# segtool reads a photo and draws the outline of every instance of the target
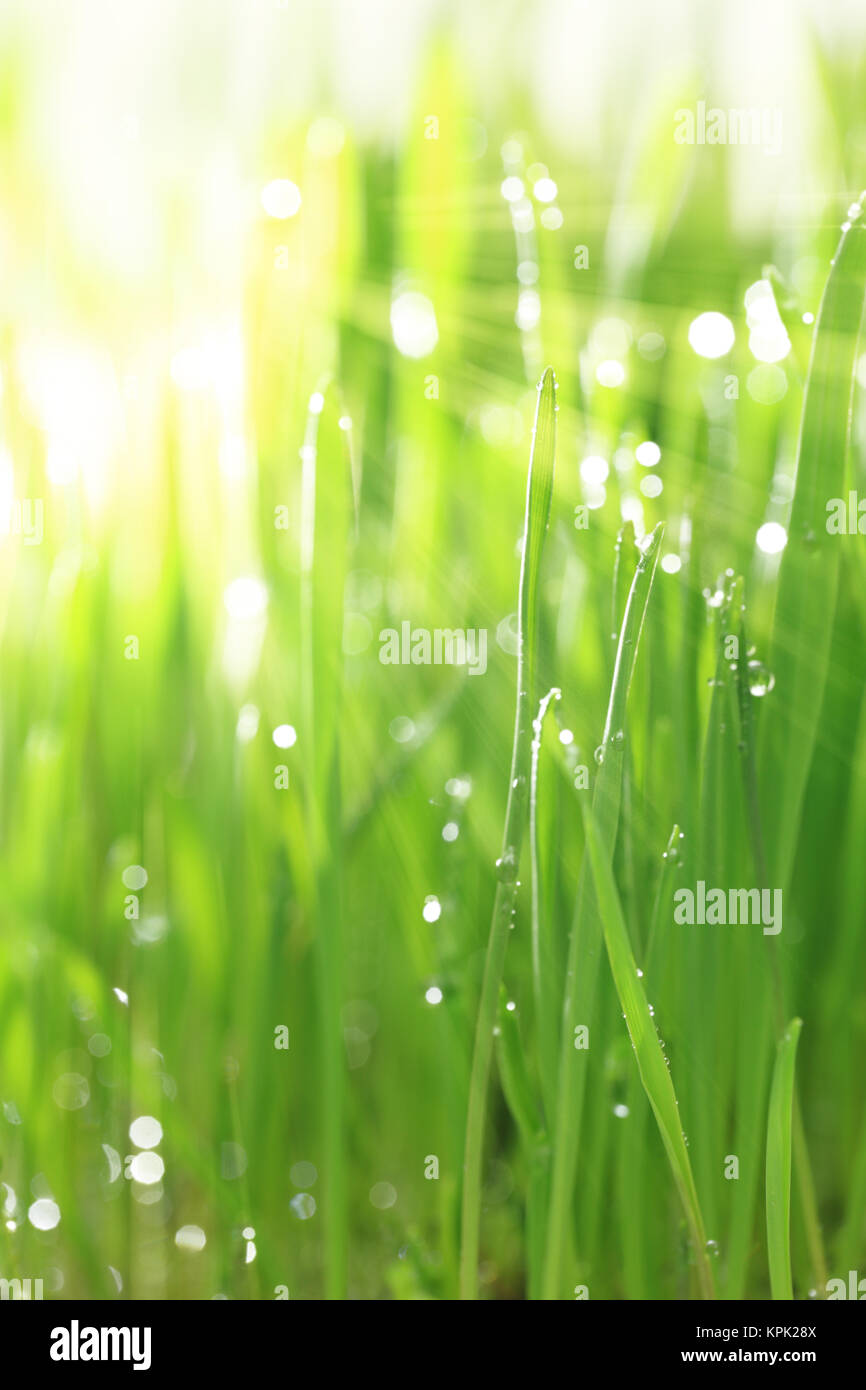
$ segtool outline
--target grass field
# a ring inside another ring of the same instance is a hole
[[[612,106],[616,55],[599,47],[601,144],[576,120],[555,122],[557,87],[520,78],[496,34],[488,61],[443,8],[425,31],[386,139],[357,113],[338,61],[283,100],[252,82],[248,49],[295,73],[316,20],[284,5],[193,7],[176,34],[162,5],[142,25],[140,67],[99,4],[84,0],[53,31],[45,6],[13,8],[0,33],[0,246],[7,269],[0,342],[0,1278],[43,1278],[46,1296],[91,1299],[807,1299],[866,1266],[866,600],[865,342],[860,333],[866,283],[864,42],[796,20],[801,102],[716,99],[710,58],[654,70],[628,112]],[[723,108],[725,139],[700,141],[707,108]],[[511,17],[520,36],[546,8],[526,4]],[[731,106],[759,110],[736,144]],[[112,76],[84,80],[101,51]],[[358,63],[376,70],[370,33]]]

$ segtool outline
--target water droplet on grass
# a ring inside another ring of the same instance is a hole
[[[180,1249],[192,1253],[199,1253],[206,1246],[206,1235],[203,1229],[196,1225],[184,1225],[175,1232],[175,1244]]]
[[[498,878],[502,881],[507,881],[511,879],[516,871],[516,857],[513,848],[508,848],[495,862],[495,867]]]
[[[748,672],[749,688],[752,695],[759,698],[772,691],[775,684],[775,677],[761,661],[753,660],[748,663]]]
[[[442,909],[440,901],[436,895],[429,895],[425,900],[422,910],[422,915],[425,921],[429,923],[434,923],[440,919]]]
[[[369,1198],[372,1205],[380,1210],[385,1210],[393,1206],[397,1200],[397,1191],[391,1183],[385,1181],[376,1183],[370,1190]]]
[[[66,1073],[57,1078],[52,1089],[52,1094],[55,1102],[60,1108],[71,1111],[80,1109],[87,1105],[89,1098],[89,1085],[87,1079],[79,1073]]]
[[[33,1227],[39,1230],[50,1230],[56,1227],[61,1219],[60,1209],[56,1202],[49,1198],[42,1197],[32,1203],[28,1210],[28,1219]]]
[[[129,1164],[128,1168],[129,1176],[136,1182],[145,1186],[152,1186],[160,1182],[165,1172],[164,1162],[160,1155],[150,1150],[146,1150],[135,1155]]]
[[[299,1220],[303,1221],[311,1219],[315,1214],[317,1207],[315,1199],[311,1194],[304,1192],[299,1192],[291,1199],[289,1206],[294,1216]]]
[[[162,1139],[163,1133],[161,1123],[152,1116],[142,1115],[133,1120],[129,1127],[129,1136],[133,1144],[140,1149],[151,1149],[157,1147]]]

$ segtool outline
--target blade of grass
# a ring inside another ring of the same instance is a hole
[[[768,883],[755,755],[753,707],[754,698],[750,688],[747,660],[749,650],[741,585],[738,579],[734,587],[734,602],[738,608],[739,644],[736,671],[736,713],[739,717],[741,761],[753,856],[759,886],[762,890],[772,886]],[[826,1284],[827,1274],[815,1188],[798,1093],[795,1086],[793,1097],[793,1148],[796,1185],[814,1279],[819,1288]],[[770,939],[770,963],[777,1034],[781,1035],[786,1009],[784,984],[779,960],[777,938]],[[758,1070],[756,1052],[753,1070]]]
[[[768,1253],[772,1299],[777,1300],[793,1300],[790,1243],[790,1215],[793,1101],[796,1052],[802,1021],[796,1017],[789,1024],[778,1046],[769,1102],[766,1162],[766,1205]]]
[[[521,1038],[518,1012],[513,1003],[509,1009],[505,987],[500,990],[499,1021],[495,1029],[497,1064],[504,1095],[517,1126],[526,1158],[529,1178],[526,1201],[527,1290],[529,1299],[537,1298],[544,1251],[544,1217],[546,1209],[550,1153],[548,1137],[543,1127],[540,1110],[527,1069],[525,1049]]]
[[[588,855],[599,905],[606,948],[617,993],[626,1021],[642,1083],[655,1117],[688,1224],[694,1249],[700,1288],[704,1298],[715,1298],[715,1291],[703,1221],[681,1124],[678,1100],[633,955],[613,873],[593,811],[585,800],[582,807]]]
[[[556,962],[551,935],[552,925],[542,908],[541,860],[538,830],[538,796],[539,766],[545,718],[554,700],[559,700],[561,692],[553,687],[542,700],[533,727],[534,735],[531,752],[530,800],[529,817],[530,832],[532,953],[535,1017],[538,1040],[540,1077],[546,1115],[549,1123],[552,1118],[555,1092],[557,1044],[556,1031],[556,1016],[558,1005],[558,991],[555,973]]]
[[[635,1069],[629,1076],[627,1103],[630,1120],[628,1132],[622,1147],[618,1175],[617,1199],[621,1215],[624,1287],[627,1299],[641,1299],[651,1297],[649,1278],[649,1249],[646,1196],[649,1176],[645,1146],[645,1133],[649,1112],[639,1073]],[[665,964],[671,934],[661,926],[669,920],[676,876],[683,864],[680,856],[681,834],[678,825],[674,825],[663,854],[652,911],[643,966],[647,987],[655,990],[665,977]]]
[[[600,949],[600,926],[593,884],[584,859],[578,887],[569,947],[564,996],[554,1139],[554,1152],[545,1267],[544,1298],[557,1299],[562,1293],[562,1266],[569,1224],[569,1213],[580,1135],[588,1050],[574,1048],[575,1030],[580,1025],[589,1026],[594,1006]],[[618,826],[625,751],[624,729],[627,701],[636,655],[664,529],[660,522],[652,534],[636,565],[622,622],[602,744],[598,753],[599,769],[593,793],[593,810],[600,823],[607,857],[612,857]]]
[[[739,1178],[732,1184],[723,1291],[725,1298],[743,1298],[754,1241],[755,1216],[762,1164],[762,1130],[771,1066],[774,1015],[771,971],[776,965],[773,938],[768,957],[766,937],[734,937],[734,973],[741,999],[741,1024],[738,1030],[735,1069],[733,1150],[739,1160]],[[753,871],[758,887],[767,887],[754,754],[754,725],[747,667],[748,646],[744,617],[743,580],[737,575],[728,586],[721,630],[721,645],[736,638],[736,660],[721,665],[717,676],[725,681],[729,723],[734,729],[743,799],[736,816],[740,831],[737,862],[744,866],[738,881],[744,881]],[[781,1033],[781,996],[776,988],[776,1036]]]
[[[806,784],[817,741],[820,715],[829,670],[840,561],[839,539],[826,532],[826,500],[843,495],[860,327],[866,292],[866,228],[859,214],[843,231],[818,313],[805,394],[799,443],[796,482],[788,539],[782,558],[771,645],[771,664],[776,680],[774,719],[765,721],[761,767],[769,866],[774,886],[788,890],[802,814]]]
[[[539,576],[553,489],[556,424],[556,383],[552,368],[545,369],[539,388],[528,478],[519,588],[517,698],[511,769],[501,856],[497,862],[498,878],[479,1005],[469,1091],[464,1157],[461,1234],[460,1293],[462,1299],[478,1298],[478,1261],[480,1230],[481,1179],[486,1101],[494,1038],[493,1031],[507,941],[517,899],[519,860],[526,819],[536,661]]]

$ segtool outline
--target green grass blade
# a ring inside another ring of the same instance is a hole
[[[500,990],[500,1003],[497,1024],[495,1028],[497,1063],[503,1092],[524,1144],[530,1148],[538,1138],[541,1130],[541,1118],[527,1070],[517,1011],[514,1005],[509,1010],[506,991],[503,985]]]
[[[747,658],[749,650],[740,580],[734,584],[734,604],[739,610],[739,654],[735,664],[737,707],[739,719],[739,746],[753,857],[759,887],[768,887],[757,774],[754,752],[753,698],[749,684]],[[814,1182],[798,1095],[795,1087],[793,1102],[793,1150],[796,1185],[815,1283],[822,1288],[826,1282],[827,1274]],[[776,938],[771,938],[769,956],[777,1034],[781,1035],[785,1014],[785,996]],[[756,1045],[751,1050],[751,1071],[758,1073],[760,1052]],[[756,972],[749,970],[750,979],[746,989],[755,988]]]
[[[554,1299],[562,1294],[562,1266],[569,1223],[568,1218],[579,1143],[589,1050],[574,1048],[575,1028],[590,1024],[594,1003],[602,936],[592,879],[584,862],[578,886],[566,969],[554,1139],[554,1154],[545,1271],[545,1298]],[[636,566],[621,627],[603,739],[597,758],[601,760],[593,794],[593,810],[598,820],[606,854],[612,858],[618,825],[625,753],[624,725],[629,688],[664,529],[661,522],[651,535]]]
[[[776,1300],[793,1300],[790,1242],[791,1170],[794,1081],[796,1052],[802,1021],[796,1017],[789,1024],[778,1046],[769,1102],[766,1162],[766,1204],[768,1253],[772,1298]]]
[[[496,1050],[498,1070],[504,1095],[517,1126],[526,1158],[528,1173],[526,1209],[527,1289],[530,1299],[538,1296],[544,1253],[544,1221],[547,1205],[550,1153],[548,1137],[542,1125],[541,1114],[527,1069],[524,1043],[521,1037],[519,1015],[513,1001],[509,1009],[505,987],[500,990],[499,1020],[496,1029]]]
[[[816,745],[821,708],[828,676],[840,563],[839,538],[827,533],[827,500],[843,496],[859,335],[866,291],[866,227],[859,217],[843,231],[817,317],[800,431],[796,483],[787,544],[782,557],[770,660],[776,679],[774,718],[766,721],[761,772],[772,886],[787,890],[797,842],[807,779]]]
[[[627,1096],[629,1129],[622,1147],[617,1179],[618,1200],[621,1212],[621,1232],[623,1256],[623,1284],[628,1300],[652,1297],[649,1270],[648,1192],[654,1175],[647,1162],[645,1135],[649,1118],[649,1108],[639,1073],[636,1068],[630,1074]],[[643,963],[646,987],[655,991],[664,982],[670,938],[669,930],[670,908],[677,877],[682,871],[681,849],[682,835],[678,825],[674,825],[661,860]]]
[[[544,540],[549,518],[554,476],[556,422],[556,383],[552,368],[547,368],[540,383],[527,485],[519,596],[517,695],[513,750],[502,850],[497,866],[498,878],[478,1012],[468,1102],[464,1158],[461,1233],[460,1290],[462,1299],[477,1299],[483,1142],[487,1092],[493,1047],[496,1010],[509,931],[516,905],[520,854],[525,825],[531,753],[533,699],[536,667],[538,586]]]
[[[715,1293],[703,1222],[679,1114],[679,1107],[671,1076],[659,1039],[633,955],[613,873],[593,811],[584,800],[582,804],[588,855],[601,914],[605,944],[618,996],[626,1021],[642,1083],[653,1111],[690,1230],[702,1296],[713,1299]]]
[[[560,691],[553,687],[542,700],[533,727],[534,735],[531,754],[530,799],[531,914],[533,980],[536,1028],[538,1036],[539,1066],[545,1110],[549,1123],[553,1113],[555,1090],[557,1047],[556,1020],[559,998],[555,953],[553,948],[551,924],[544,910],[544,896],[542,892],[538,818],[539,768],[545,718],[554,700],[559,699]]]

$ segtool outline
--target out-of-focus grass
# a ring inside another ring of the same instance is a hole
[[[627,934],[669,1059],[720,1293],[759,1298],[771,1291],[762,1172],[776,1024],[774,991],[804,1023],[796,1086],[830,1273],[866,1261],[866,1111],[855,1065],[866,1031],[862,842],[866,788],[861,538],[822,536],[836,597],[819,605],[802,567],[809,537],[794,534],[783,560],[755,544],[762,523],[789,524],[810,325],[789,317],[795,352],[768,364],[751,352],[744,297],[770,262],[815,315],[858,170],[845,133],[855,123],[829,68],[823,197],[755,232],[735,222],[729,176],[744,150],[674,145],[672,112],[689,97],[664,98],[613,179],[581,148],[553,155],[520,93],[507,123],[484,107],[443,41],[435,49],[400,145],[391,152],[347,129],[328,146],[300,116],[247,173],[253,206],[241,242],[201,267],[195,227],[176,206],[163,277],[130,287],[53,235],[40,269],[1,311],[0,481],[8,496],[45,503],[41,545],[11,528],[0,549],[0,1276],[45,1277],[47,1292],[87,1298],[456,1297],[459,1286],[459,1214],[470,1065],[513,736],[519,543],[538,368],[554,361],[559,382],[557,472],[540,594],[539,689],[561,688],[540,746],[536,835],[545,980],[534,983],[528,848],[506,962],[499,1082],[491,1087],[482,1182],[479,1271],[482,1296],[688,1297],[699,1293],[675,1185],[638,1079],[613,980],[601,954],[585,1080],[575,1174],[559,1180],[556,1269],[546,1267],[548,1181],[558,1162],[553,1107],[571,923],[585,849],[577,797],[593,795],[617,648],[611,637],[634,574],[632,541],[615,546],[625,518],[642,542],[661,521],[666,531],[633,679],[613,869]],[[746,602],[759,813],[784,891],[784,931],[675,925],[672,893],[701,879],[744,888],[758,884],[753,818],[740,763],[738,693],[723,642]],[[820,388],[844,400],[829,453],[808,458],[815,526],[826,498],[866,486],[859,312],[841,316]],[[487,673],[378,661],[381,629],[486,628]],[[39,235],[28,149],[15,114],[27,55],[2,125],[4,238],[24,266]],[[689,323],[707,309],[730,316],[737,341],[715,361],[689,347]],[[268,219],[255,199],[265,176],[296,180],[304,203],[290,221]],[[795,1175],[790,1262],[795,1297],[815,1288]],[[160,1121],[159,1163],[134,1159],[129,1124],[142,1114]],[[214,274],[213,315],[186,313],[185,280]],[[308,412],[325,379],[330,381],[312,460]],[[549,202],[535,195],[542,160],[559,189]],[[843,470],[845,400],[853,387],[852,439]],[[506,174],[525,185],[511,204],[499,192]],[[122,875],[139,864],[148,882],[132,890]],[[635,453],[647,440],[661,449],[649,467]],[[438,112],[438,139],[424,139],[427,112]],[[589,247],[589,268],[575,269],[575,244]]]

